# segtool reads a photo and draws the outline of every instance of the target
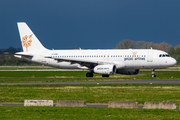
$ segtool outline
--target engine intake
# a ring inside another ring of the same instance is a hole
[[[94,67],[94,73],[107,75],[116,73],[116,66],[114,65],[96,65],[98,66]]]

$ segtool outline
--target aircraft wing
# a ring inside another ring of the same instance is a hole
[[[85,66],[89,68],[92,66],[95,66],[99,64],[111,64],[109,62],[97,61],[93,60],[89,60],[85,59],[87,60],[83,59],[79,59],[65,58],[54,58],[46,56],[46,58],[51,58],[58,61],[59,62],[64,62],[62,61],[70,62],[72,64],[76,64],[77,63],[81,65],[81,66]]]

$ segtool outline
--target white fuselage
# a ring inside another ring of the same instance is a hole
[[[82,60],[86,61],[91,60],[99,61],[99,64],[107,63],[116,64],[116,65],[120,64],[119,68],[117,66],[117,69],[149,69],[153,68],[153,69],[170,67],[176,64],[176,60],[174,58],[165,56],[160,57],[161,53],[163,55],[167,55],[167,53],[159,50],[147,49],[125,49],[123,50],[114,49],[110,50],[47,50],[39,52],[33,52],[29,53],[34,55],[35,56],[30,59],[28,59],[24,57],[24,59],[39,63],[45,65],[59,68],[68,69],[73,69],[84,68],[77,63],[72,64],[71,62],[59,61],[55,60],[56,58],[69,59]],[[50,56],[52,58],[46,58],[46,56]],[[87,68],[85,67],[84,67],[85,70]]]

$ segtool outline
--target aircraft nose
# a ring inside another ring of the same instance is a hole
[[[171,63],[172,67],[174,65],[176,65],[177,61],[173,58],[171,59]]]

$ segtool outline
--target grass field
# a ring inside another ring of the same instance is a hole
[[[179,79],[180,77],[179,71],[157,71],[156,73],[157,77],[155,78],[151,78],[151,72],[149,71],[139,71],[141,72],[137,75],[124,75],[116,74],[112,75],[108,78],[102,78],[101,75],[95,74],[94,73],[94,78],[86,78],[85,75],[88,72],[86,71],[0,71],[0,83],[4,83],[21,82],[64,82],[83,81],[92,81],[117,80],[132,80],[136,79],[140,80],[159,79]],[[77,77],[83,77],[81,78],[75,78]]]
[[[0,119],[7,120],[11,119],[16,120],[27,119],[25,120],[38,119],[48,119],[55,120],[53,119],[68,120],[110,120],[129,119],[134,120],[138,119],[151,120],[157,120],[174,119],[178,120],[180,117],[180,110],[169,110],[157,109],[153,110],[141,109],[121,109],[113,108],[115,109],[109,108],[90,108],[86,107],[82,108],[74,107],[76,108],[65,107],[67,108],[53,107],[0,107]]]
[[[0,70],[28,70],[37,69],[35,70],[40,69],[57,69],[59,68],[55,68],[46,66],[0,66]]]
[[[23,103],[25,99],[48,100],[53,100],[55,104],[57,100],[84,100],[88,103],[97,103],[106,104],[110,101],[136,101],[140,104],[145,104],[143,103],[147,101],[168,102],[175,102],[178,107],[180,104],[180,85],[0,85],[0,98],[3,103]],[[2,106],[0,109],[0,119],[40,119],[65,119],[70,120],[75,119],[79,120],[84,119],[145,119],[155,120],[164,119],[180,119],[180,110],[166,110],[158,109],[154,110],[140,109],[132,109],[92,108],[86,107],[82,108],[74,107],[76,108],[69,107],[65,108],[55,107],[8,107]],[[112,80],[141,79],[151,79],[151,71],[142,71],[137,75],[122,75],[116,74],[109,78],[96,78],[102,75],[93,74],[96,76],[93,78],[81,78],[71,79],[71,77],[85,77],[87,71],[0,71],[0,82],[47,82],[80,81]],[[180,77],[179,71],[156,71],[157,78],[152,79],[179,79]]]
[[[112,100],[123,101],[136,101],[143,105],[145,101],[173,102],[179,105],[180,97],[180,85],[78,85],[74,86],[64,85],[0,85],[0,98],[5,102],[22,102],[26,99],[51,99],[55,101],[58,100],[85,100],[89,103],[107,103]],[[61,81],[59,82],[68,81],[84,81],[107,80],[119,80],[134,79],[135,76],[123,76],[116,78],[81,78],[83,79],[77,78],[78,79],[65,78],[63,77],[68,77],[73,76],[77,77],[81,77],[88,71],[0,71],[0,83],[11,82],[56,82]],[[173,78],[180,78],[179,71],[159,71],[155,72],[160,76],[166,76],[167,78],[165,79],[172,78],[167,76],[173,76]],[[136,76],[136,78],[141,79],[151,79],[150,77],[146,77],[150,74],[148,71],[141,71],[139,75]],[[59,78],[54,78],[53,75],[58,75]],[[153,78],[156,79],[164,79],[162,78]],[[44,78],[38,78],[42,76]],[[113,75],[116,76],[117,74]],[[137,78],[142,77],[144,78]]]
[[[107,104],[109,100],[110,101],[136,101],[140,104],[144,104],[147,101],[168,102],[175,102],[178,106],[180,102],[180,86],[178,85],[1,85],[0,88],[0,100],[1,98],[3,102],[8,102],[23,103],[25,99],[48,100],[52,100],[56,103],[57,100],[84,100],[88,103],[103,103]]]
[[[38,77],[62,77],[60,78],[65,77],[85,77],[87,72],[89,71],[0,71],[0,78],[5,77],[33,77],[31,78]],[[156,71],[157,78],[158,77],[169,77],[169,78],[173,77],[180,78],[180,71]],[[141,72],[137,75],[124,75],[118,74],[110,75],[110,77],[120,77],[124,78],[131,77],[149,77],[150,79],[151,75],[151,72],[149,71],[139,71]],[[94,74],[95,77],[100,77],[102,76],[98,74]]]

